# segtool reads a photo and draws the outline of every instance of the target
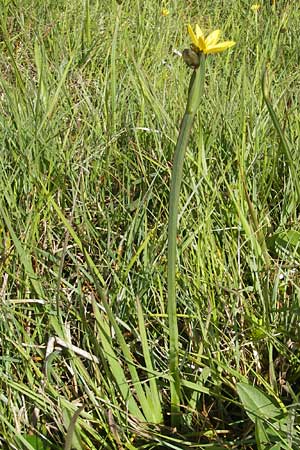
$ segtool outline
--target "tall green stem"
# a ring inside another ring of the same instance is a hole
[[[168,243],[168,309],[169,331],[169,366],[171,378],[170,384],[171,398],[171,420],[173,426],[178,426],[180,419],[181,386],[178,360],[179,352],[176,295],[176,251],[177,247],[176,243],[179,200],[183,169],[184,157],[194,119],[199,106],[204,88],[205,72],[205,55],[201,54],[200,59],[200,67],[193,72],[190,83],[186,110],[181,123],[179,134],[175,150],[173,164],[171,180],[169,204]]]

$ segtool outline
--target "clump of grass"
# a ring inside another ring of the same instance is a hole
[[[300,78],[297,70],[299,10],[295,1],[262,5],[256,16],[243,1],[187,5],[180,1],[169,7],[170,15],[161,16],[161,7],[152,2],[100,2],[56,2],[46,7],[39,1],[4,2],[1,10],[0,113],[1,172],[0,207],[1,258],[0,369],[0,441],[4,448],[130,448],[252,448],[279,443],[282,448],[298,448],[297,412],[299,375],[298,334],[299,297],[298,250],[299,241],[296,149],[299,130],[297,87]],[[219,24],[239,44],[231,55],[213,59],[207,67],[206,99],[196,120],[184,167],[180,206],[181,216],[178,236],[177,315],[179,330],[179,369],[182,388],[181,429],[170,428],[170,385],[166,296],[166,249],[170,164],[187,90],[187,69],[172,51],[187,47],[185,24],[199,21],[207,31]],[[288,155],[269,114],[260,85],[262,69],[269,61],[270,103],[290,151]],[[257,402],[246,402],[250,383],[256,387]],[[259,401],[267,397],[275,407],[259,410]]]

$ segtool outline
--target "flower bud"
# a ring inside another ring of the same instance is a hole
[[[186,64],[190,67],[194,69],[196,69],[199,67],[200,63],[200,57],[199,53],[198,53],[192,49],[184,49],[182,53],[182,56]]]

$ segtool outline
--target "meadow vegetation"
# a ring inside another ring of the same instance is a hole
[[[0,0],[0,281],[0,447],[7,449],[198,449],[300,449],[299,398],[300,384],[299,321],[300,305],[299,274],[300,250],[299,199],[300,73],[299,0],[263,1],[256,12],[247,0],[175,1],[55,0]],[[177,54],[191,44],[186,24],[198,23],[206,32],[222,28],[222,40],[233,39],[237,44],[223,54],[207,57],[204,94],[197,114],[185,160],[177,241],[178,261],[176,278],[177,318],[179,330],[179,366],[182,394],[176,429],[170,416],[169,326],[167,312],[167,241],[169,186],[174,149],[192,72]]]

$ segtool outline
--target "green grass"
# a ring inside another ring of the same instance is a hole
[[[299,315],[300,311],[298,195],[300,118],[299,111],[299,0],[276,1],[276,9],[266,0],[256,16],[250,9],[252,2],[237,0],[194,2],[87,1],[0,0],[0,64],[0,349],[0,446],[9,449],[188,449],[299,449]],[[178,233],[177,295],[179,338],[179,368],[183,396],[180,411],[180,429],[171,428],[170,409],[169,334],[167,315],[167,236],[169,185],[172,160],[180,122],[184,111],[191,71],[172,50],[182,50],[190,45],[185,25],[198,22],[207,31],[221,27],[224,39],[236,40],[235,48],[207,59],[205,91],[185,158]],[[271,104],[264,101],[260,77],[267,65],[266,93]],[[166,18],[161,15],[163,5],[171,12]]]

